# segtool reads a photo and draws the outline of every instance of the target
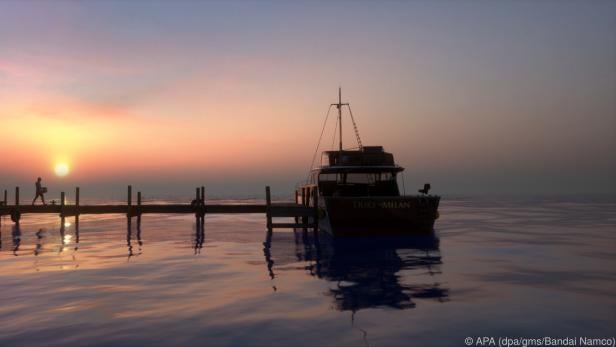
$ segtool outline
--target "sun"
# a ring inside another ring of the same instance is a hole
[[[62,177],[68,175],[70,170],[68,164],[64,163],[57,163],[54,168],[54,171],[57,176]]]

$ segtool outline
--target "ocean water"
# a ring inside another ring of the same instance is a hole
[[[58,216],[25,216],[18,228],[4,216],[1,227],[0,264],[0,346],[219,346],[464,346],[466,337],[518,338],[571,337],[612,338],[616,333],[616,199],[601,198],[519,199],[443,198],[434,236],[335,240],[311,231],[278,229],[268,236],[263,215],[208,215],[203,230],[197,227],[193,216],[145,215],[139,230],[134,222],[128,230],[125,217],[117,215],[81,216],[78,227],[73,218],[67,218],[62,228]]]

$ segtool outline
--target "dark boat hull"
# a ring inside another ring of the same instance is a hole
[[[399,196],[397,197],[324,197],[321,202],[323,209],[321,219],[321,228],[337,236],[376,235],[399,235],[432,233],[435,221],[438,217],[439,196]]]

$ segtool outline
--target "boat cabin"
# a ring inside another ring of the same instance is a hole
[[[310,185],[318,187],[319,195],[324,196],[399,196],[400,194],[397,182],[397,173],[403,171],[402,167],[396,165],[392,154],[384,151],[382,146],[365,146],[358,150],[327,151],[323,152],[322,165],[312,170],[310,178]]]

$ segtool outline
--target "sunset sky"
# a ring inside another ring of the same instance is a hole
[[[431,182],[437,194],[547,194],[616,193],[616,1],[312,1],[288,3],[281,1],[0,1],[0,189],[12,189],[17,184],[32,192],[36,176],[42,176],[52,195],[79,184],[86,194],[107,197],[123,194],[127,183],[152,194],[191,194],[194,185],[206,185],[208,193],[219,196],[260,194],[267,183],[279,194],[291,193],[294,185],[305,177],[329,104],[337,100],[337,88],[342,85],[344,101],[350,101],[364,145],[384,145],[406,169],[406,190]],[[354,147],[353,129],[345,118],[345,143]],[[53,170],[60,162],[71,168],[67,176],[59,177]],[[334,125],[332,121],[324,142],[330,149]]]

